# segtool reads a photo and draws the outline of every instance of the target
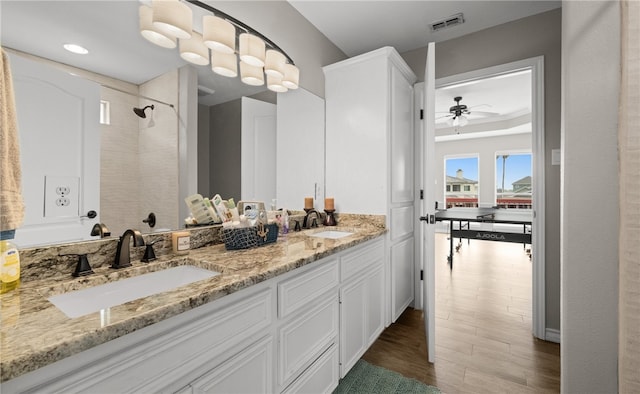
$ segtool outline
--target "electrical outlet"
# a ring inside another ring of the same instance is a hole
[[[61,196],[65,196],[69,194],[70,192],[70,188],[67,186],[58,186],[55,191],[57,192],[55,193]]]
[[[44,217],[75,217],[79,216],[79,178],[67,176],[45,176]]]
[[[70,205],[70,201],[69,199],[65,197],[61,197],[56,200],[56,205],[60,207],[65,207]]]

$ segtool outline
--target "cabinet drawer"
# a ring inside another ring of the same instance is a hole
[[[303,393],[331,393],[337,387],[339,380],[339,361],[337,348],[337,344],[334,344],[324,353],[297,379],[283,392],[284,394]]]
[[[339,307],[337,293],[331,295],[328,299],[316,307],[284,325],[279,329],[279,347],[278,351],[279,367],[278,381],[279,387],[286,387],[324,351],[335,342],[338,334],[338,321]]]
[[[384,243],[384,239],[383,237],[366,244],[351,252],[345,254],[341,259],[341,263],[340,267],[341,273],[341,279],[343,282],[348,279],[366,269],[370,269],[374,264],[382,264],[385,256]]]
[[[193,394],[210,393],[267,393],[272,391],[272,340],[270,336],[251,346],[234,357],[195,380],[190,385]]]
[[[281,318],[285,317],[298,310],[339,284],[339,272],[337,259],[332,259],[318,267],[289,279],[278,284],[278,316]]]

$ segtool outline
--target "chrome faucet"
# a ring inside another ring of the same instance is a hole
[[[317,211],[314,209],[310,209],[304,218],[303,223],[303,228],[308,229],[312,228],[313,227],[318,227],[318,221],[319,223],[322,219],[321,218],[321,214]]]
[[[110,267],[116,269],[123,268],[131,266],[130,259],[130,240],[133,236],[133,246],[145,246],[144,240],[140,232],[137,230],[127,229],[119,239],[115,259],[113,265]]]

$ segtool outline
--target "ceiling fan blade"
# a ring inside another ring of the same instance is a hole
[[[481,107],[492,107],[492,105],[484,103],[485,104],[481,104],[470,106],[467,108],[469,109]]]
[[[499,116],[500,114],[501,113],[494,112],[476,111],[470,111],[466,114],[472,115],[483,116],[487,117],[492,116]]]

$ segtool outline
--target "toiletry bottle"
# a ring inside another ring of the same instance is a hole
[[[283,234],[287,234],[289,231],[289,219],[287,210],[284,208],[283,207],[282,222],[282,232]]]
[[[5,293],[15,289],[20,285],[20,264],[18,248],[15,244],[7,240],[0,240],[0,293]]]

